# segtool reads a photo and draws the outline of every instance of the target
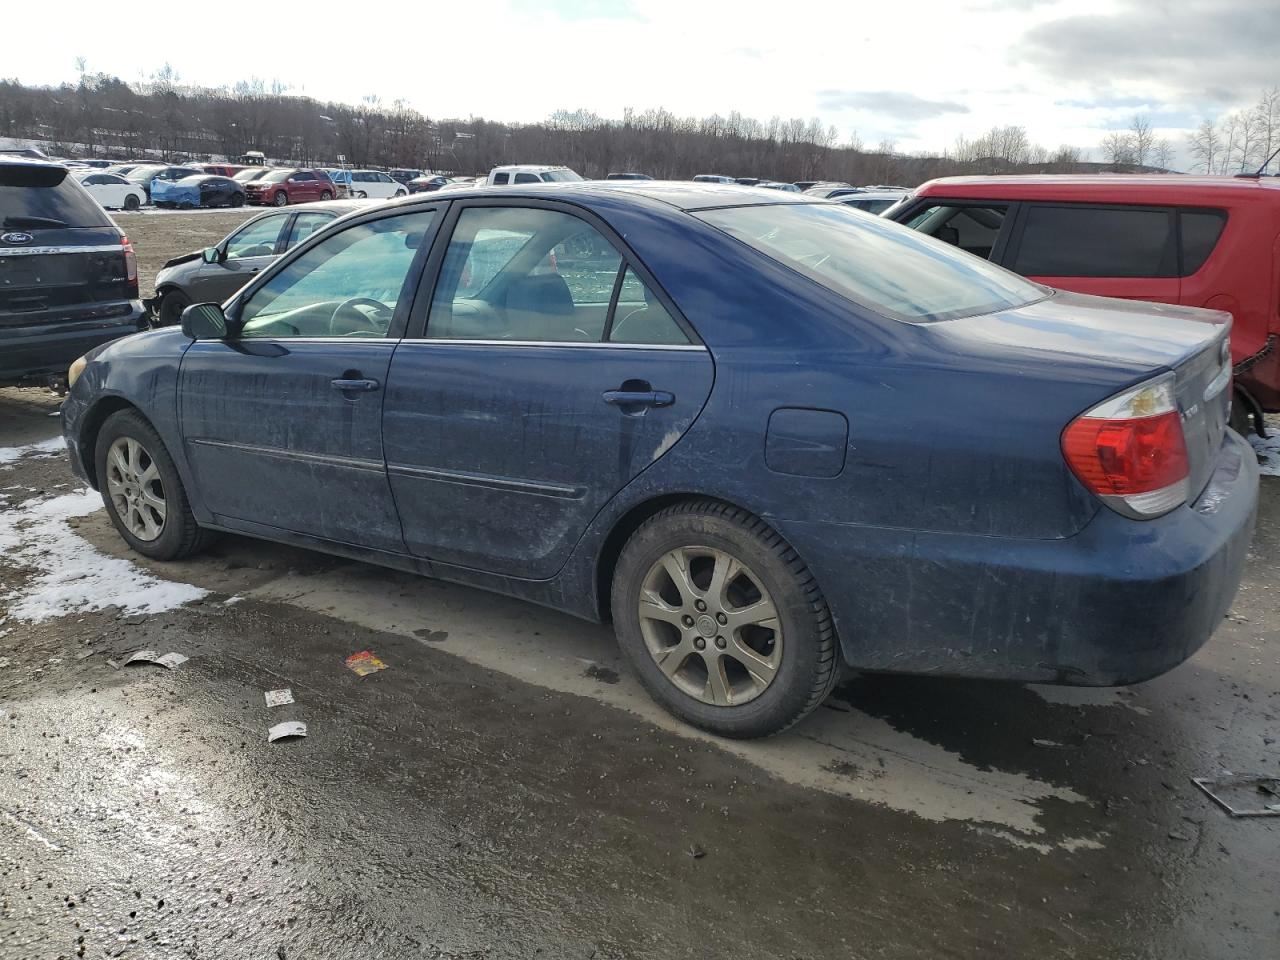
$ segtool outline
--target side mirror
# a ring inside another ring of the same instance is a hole
[[[181,328],[185,336],[193,340],[219,340],[226,337],[228,330],[227,320],[220,305],[216,303],[200,303],[187,306],[181,316]]]
[[[207,247],[202,252],[203,261],[208,264],[212,264],[220,262],[221,258],[221,251],[216,247]]]

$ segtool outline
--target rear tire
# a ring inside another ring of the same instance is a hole
[[[320,199],[322,201],[329,201],[333,199],[331,191],[326,190],[321,192]]]
[[[367,198],[366,192],[362,191],[355,191],[354,197],[358,199],[363,199]]]
[[[197,525],[175,466],[160,437],[146,420],[135,410],[121,410],[107,418],[99,433],[95,450],[95,460],[98,482],[108,514],[114,526],[131,548],[142,555],[159,560],[175,560],[195,554],[206,547],[214,535]]]
[[[241,193],[234,193],[231,198],[230,205],[233,208],[239,208],[244,206],[245,202],[245,196]]]
[[[657,513],[638,528],[621,551],[613,579],[611,606],[618,641],[651,696],[675,715],[700,728],[731,738],[755,738],[780,732],[803,718],[826,698],[838,678],[840,659],[831,614],[811,573],[789,544],[762,520],[741,509],[716,501],[700,500],[676,504]],[[684,584],[667,572],[675,566]]]
[[[161,297],[159,308],[157,312],[158,318],[158,325],[162,327],[179,325],[182,313],[191,303],[191,299],[182,292],[175,290],[170,290]]]
[[[138,210],[140,206],[140,200],[133,194],[129,194],[125,197],[124,204],[124,210],[130,212]]]

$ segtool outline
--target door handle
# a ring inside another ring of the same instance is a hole
[[[334,389],[344,392],[370,392],[378,390],[380,386],[379,381],[372,379],[339,379],[331,380],[331,385]]]
[[[675,401],[675,394],[665,391],[645,391],[612,390],[603,392],[602,397],[605,403],[622,407],[638,406],[647,407],[662,407],[671,406]]]

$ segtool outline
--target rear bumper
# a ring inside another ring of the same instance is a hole
[[[0,328],[0,385],[31,380],[37,381],[52,376],[65,376],[71,363],[92,348],[138,331],[145,315],[141,301],[131,301],[128,313],[105,321],[46,323],[38,326]]]
[[[1258,468],[1253,450],[1238,435],[1228,430],[1213,477],[1197,502],[1152,521],[1132,521],[1104,508],[1080,534],[1063,540],[1022,540],[909,532],[835,524],[775,521],[816,575],[834,613],[845,658],[855,669],[1080,685],[1123,685],[1164,673],[1194,654],[1216,630],[1235,596],[1250,542],[1257,508]]]

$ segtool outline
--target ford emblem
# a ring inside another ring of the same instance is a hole
[[[0,236],[0,241],[12,244],[21,244],[30,243],[34,238],[31,234],[23,232],[8,232]]]

